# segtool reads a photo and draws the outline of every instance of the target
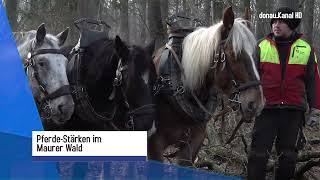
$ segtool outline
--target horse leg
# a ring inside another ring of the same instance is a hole
[[[195,130],[196,134],[196,135],[193,140],[194,144],[193,143],[194,150],[192,156],[192,162],[194,162],[195,161],[199,151],[200,151],[200,150],[202,146],[203,142],[207,135],[206,132],[206,125],[202,126],[204,127],[197,127],[199,128]]]
[[[184,142],[182,147],[180,147],[180,149],[177,155],[178,163],[179,165],[186,166],[192,166],[206,136],[206,125],[197,125],[199,126],[192,127],[190,128],[190,132],[187,137],[187,140]]]
[[[148,139],[148,157],[150,160],[154,160],[158,161],[163,162],[163,155],[164,149],[167,147],[167,143],[165,139],[161,134],[157,133],[153,135]]]

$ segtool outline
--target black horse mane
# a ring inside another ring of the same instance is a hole
[[[81,80],[84,85],[87,89],[90,101],[98,112],[102,112],[106,111],[106,104],[111,93],[113,89],[113,81],[115,77],[115,73],[117,66],[119,58],[115,54],[115,52],[113,40],[106,38],[107,39],[102,39],[94,42],[85,48],[84,52],[83,61],[81,65]]]

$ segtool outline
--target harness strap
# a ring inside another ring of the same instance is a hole
[[[69,85],[65,85],[61,87],[57,90],[50,94],[46,97],[45,98],[44,100],[51,100],[61,96],[67,95],[71,95],[71,93],[72,93]]]
[[[41,49],[37,50],[28,54],[28,59],[30,59],[35,56],[43,54],[59,54],[64,55],[64,51],[63,51],[59,49]]]
[[[176,62],[178,65],[180,69],[184,79],[185,77],[184,70],[182,65],[180,61],[178,56],[169,44],[164,45],[170,50],[173,55],[175,60],[176,60]]]
[[[206,113],[212,117],[214,116],[214,114],[210,112],[210,111],[205,108],[205,107],[198,98],[194,92],[194,91],[191,90],[191,94],[192,96],[195,100],[201,109]]]
[[[74,96],[76,101],[76,106],[78,110],[78,113],[82,116],[84,116],[80,118],[84,118],[89,121],[91,120],[92,122],[96,123],[99,121],[105,122],[109,124],[114,130],[121,130],[112,122],[115,116],[117,109],[117,105],[113,106],[112,112],[110,112],[110,116],[101,115],[95,111],[88,98],[88,95],[86,89],[82,86],[81,79],[81,66],[82,58],[81,58],[83,51],[82,49],[78,49],[80,50],[75,53],[74,62],[74,66],[75,70],[72,71],[72,74],[73,80],[75,84],[75,89],[73,93]]]
[[[236,80],[234,73],[231,68],[223,49],[223,46],[226,41],[227,40],[222,40],[219,45],[219,54],[215,56],[218,59],[214,59],[214,63],[215,73],[217,73],[216,67],[219,62],[223,63],[222,71],[223,70],[225,65],[228,72],[231,77],[232,82],[233,80],[234,85],[236,88],[236,92],[233,93],[238,93],[252,87],[261,85],[261,82],[257,80],[253,81],[250,81],[243,84],[238,83]]]
[[[151,113],[155,111],[154,108],[157,105],[153,104],[147,104],[145,105],[144,105],[132,110],[128,113],[128,115],[139,116],[137,115],[142,115],[147,112],[150,112]],[[151,111],[148,111],[149,110]]]
[[[24,65],[25,70],[28,75],[29,71],[29,68],[33,68],[33,75],[39,85],[39,87],[40,91],[44,94],[44,98],[41,100],[42,102],[39,102],[42,104],[44,100],[45,101],[54,99],[61,96],[67,95],[71,95],[70,85],[65,85],[61,87],[52,93],[50,95],[48,92],[45,88],[45,85],[40,79],[36,66],[35,67],[36,64],[33,58],[38,55],[47,54],[60,54],[64,56],[63,51],[59,49],[40,49],[33,52],[29,52],[27,56],[26,62]]]
[[[239,91],[243,91],[247,89],[252,87],[261,85],[261,82],[259,81],[251,81],[247,83],[239,86],[238,89]]]
[[[164,47],[163,51],[161,53],[160,59],[159,57],[155,63],[156,68],[158,76],[159,74],[160,76],[160,72],[164,62],[166,62],[167,58],[168,60],[169,54],[169,50]]]
[[[215,117],[215,115],[208,110],[206,108],[201,102],[194,92],[191,90],[190,89],[191,93],[192,97],[193,97],[200,108],[212,118],[213,117]],[[184,70],[182,65],[177,55],[170,45],[168,44],[166,44],[166,47],[170,50],[174,57],[174,58],[178,65],[181,71],[181,73],[184,79],[185,77]]]

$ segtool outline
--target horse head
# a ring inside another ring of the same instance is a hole
[[[115,41],[115,47],[116,51],[120,58],[117,70],[117,75],[116,79],[118,80],[122,79],[121,89],[122,87],[124,94],[125,100],[128,106],[128,112],[127,114],[131,124],[129,126],[136,130],[148,130],[149,136],[155,128],[155,106],[152,92],[153,84],[156,80],[156,75],[155,70],[152,59],[152,54],[154,50],[154,41],[144,48],[137,46],[128,46],[119,38],[121,37],[116,36]]]
[[[36,31],[34,30],[27,32],[20,32],[14,33],[20,55],[22,59],[32,90],[32,92],[37,103],[43,121],[46,119],[51,120],[57,124],[62,124],[69,120],[74,111],[74,104],[69,87],[69,84],[66,73],[66,68],[68,61],[66,57],[60,51],[61,46],[63,45],[68,36],[69,28],[56,35],[47,34],[46,29],[44,24],[41,24]]]
[[[230,97],[230,100],[238,105],[242,113],[244,119],[249,121],[253,119],[260,113],[264,106],[264,98],[261,85],[260,84],[260,78],[254,61],[255,53],[256,41],[254,36],[250,30],[244,22],[244,19],[235,19],[234,14],[231,7],[225,10],[222,21],[219,23],[208,28],[201,28],[188,35],[184,40],[183,53],[183,65],[185,69],[186,79],[184,84],[191,89],[196,89],[206,84],[211,84],[222,93]]]

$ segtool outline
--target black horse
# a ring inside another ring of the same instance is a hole
[[[144,48],[137,46],[127,46],[118,36],[113,40],[109,38],[105,38],[95,41],[84,47],[78,45],[73,48],[69,56],[70,61],[67,68],[68,78],[73,89],[73,96],[75,103],[75,112],[72,116],[70,121],[63,127],[63,130],[153,130],[155,126],[155,107],[152,92],[153,83],[156,79],[154,66],[152,62],[152,54],[154,47],[154,42]],[[70,51],[70,47],[65,47],[66,51]]]

